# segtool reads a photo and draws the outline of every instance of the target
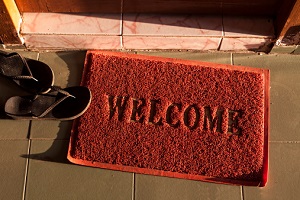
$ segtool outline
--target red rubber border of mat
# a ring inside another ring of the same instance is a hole
[[[68,154],[68,159],[73,163],[94,167],[131,172],[146,174],[163,176],[180,178],[210,182],[240,185],[254,186],[258,186],[262,187],[266,185],[268,176],[268,155],[269,149],[268,145],[269,129],[270,120],[269,115],[270,111],[269,110],[270,101],[269,97],[270,93],[269,70],[265,69],[260,69],[248,67],[227,65],[204,62],[195,61],[191,61],[169,58],[163,58],[151,56],[147,56],[124,53],[104,51],[88,51],[87,54],[88,55],[92,53],[102,53],[107,55],[137,59],[144,58],[148,60],[166,62],[179,63],[183,63],[187,65],[201,65],[216,68],[235,70],[242,71],[251,72],[255,72],[264,74],[264,82],[265,80],[264,89],[264,136],[263,157],[262,176],[261,181],[255,181],[241,180],[221,178],[212,177],[190,174],[185,174],[174,172],[165,171],[152,169],[142,168],[112,164],[102,163],[79,159],[73,158],[71,155],[71,151],[74,147],[74,137],[76,133],[74,131],[75,127],[78,126],[78,119],[74,121],[73,126],[70,142]],[[86,73],[84,70],[82,82],[81,84],[85,83],[85,78],[84,74]],[[89,61],[87,56],[85,63],[86,66]]]

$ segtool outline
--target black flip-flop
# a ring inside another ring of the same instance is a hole
[[[10,52],[0,51],[0,74],[12,80],[24,89],[31,93],[36,94],[44,94],[50,91],[51,86],[53,86],[54,80],[54,75],[52,69],[46,64],[40,61],[35,60],[27,58],[25,58],[16,52],[8,53]]]
[[[8,99],[5,105],[5,113],[9,116],[15,119],[43,120],[49,119],[50,120],[71,120],[76,118],[83,114],[88,108],[90,104],[91,100],[91,94],[90,90],[86,87],[81,86],[71,87],[63,89],[53,86],[51,91],[47,94],[43,94],[24,96],[15,96]]]

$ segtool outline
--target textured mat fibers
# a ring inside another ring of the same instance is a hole
[[[268,136],[269,114],[269,70],[237,66],[146,56],[125,53],[104,51],[87,51],[82,85],[89,87],[92,92],[93,97],[91,105],[87,112],[74,122],[68,154],[68,158],[71,162],[83,165],[139,173],[222,183],[261,186],[266,185],[268,166]]]

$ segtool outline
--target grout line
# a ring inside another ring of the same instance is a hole
[[[29,161],[31,146],[31,139],[29,139],[28,142],[27,158],[26,162],[25,171],[24,184],[23,189],[22,200],[25,200],[27,187],[28,177],[29,165]]]
[[[223,13],[221,18],[222,28],[222,32],[221,37],[217,50],[220,51],[224,36],[225,36],[224,29],[223,15]]]
[[[64,139],[50,138],[40,138],[36,137],[38,138],[31,138],[31,140],[40,141],[53,141],[51,140],[60,141],[69,141],[69,139]]]
[[[206,34],[208,35],[186,35],[174,34],[170,35],[162,34],[155,34],[153,35],[145,33],[143,34],[126,34],[126,36],[135,36],[156,37],[174,37],[193,38],[197,37],[204,38],[220,38],[218,37],[225,38],[230,38],[237,39],[241,38],[246,39],[273,39],[273,37],[264,35],[252,35],[254,36],[248,35],[241,36],[237,35],[230,35],[226,36],[224,31],[222,29],[221,34],[222,35],[211,34],[213,35]],[[26,36],[97,36],[110,37],[123,35],[123,21],[124,15],[122,12],[120,19],[121,23],[120,24],[121,30],[116,33],[49,33],[24,33],[21,35]]]
[[[121,19],[120,26],[120,46],[122,47],[119,47],[123,50],[124,49],[123,40],[123,8],[124,0],[121,0],[121,17],[120,21]]]
[[[27,158],[26,162],[25,171],[24,184],[23,189],[22,200],[25,200],[27,186],[28,174],[29,165],[29,161],[31,146],[31,132],[32,124],[32,120],[30,120],[29,123],[27,136],[28,142]],[[37,59],[38,61],[39,55],[39,54],[38,52]]]
[[[120,47],[123,51],[124,50],[123,37],[123,35],[121,35],[120,38]]]
[[[123,6],[124,0],[121,0],[121,11],[120,22],[121,20],[120,27],[120,34],[122,37],[123,33]]]
[[[241,200],[244,200],[244,187],[242,186],[240,186],[241,198]]]
[[[37,60],[41,59],[40,58],[40,52],[37,52]]]
[[[300,144],[300,141],[269,141],[269,143],[275,143],[288,144]]]
[[[30,120],[29,123],[27,137],[27,139],[31,139],[31,130],[32,124],[32,120]]]
[[[224,23],[224,16],[222,13],[222,21],[221,19],[222,25],[222,38],[226,37],[225,36],[225,32]]]
[[[217,51],[220,51],[223,39],[223,37],[221,37],[220,40],[219,45],[218,43]]]
[[[222,25],[222,38],[226,37],[225,36],[225,32],[224,23],[224,16],[222,13],[222,21],[221,19]]]
[[[26,135],[26,138],[1,138],[0,141],[23,141],[27,139],[28,139]]]
[[[135,200],[135,173],[133,173],[133,177],[132,190],[132,200]]]
[[[120,39],[120,48],[121,50],[125,50],[123,42],[123,36],[121,34]]]
[[[231,65],[234,65],[233,57],[233,53],[231,53]]]

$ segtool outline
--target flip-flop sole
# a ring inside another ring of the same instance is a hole
[[[90,104],[91,100],[91,94],[89,89],[85,87],[71,87],[69,88],[63,89],[76,98],[69,97],[64,100],[51,110],[48,114],[43,117],[37,117],[41,114],[51,106],[55,102],[60,99],[64,97],[64,95],[59,93],[57,96],[39,95],[35,98],[32,96],[23,96],[25,97],[15,96],[8,99],[5,105],[5,111],[7,115],[15,119],[44,120],[71,120],[76,118],[83,114],[88,108]]]

